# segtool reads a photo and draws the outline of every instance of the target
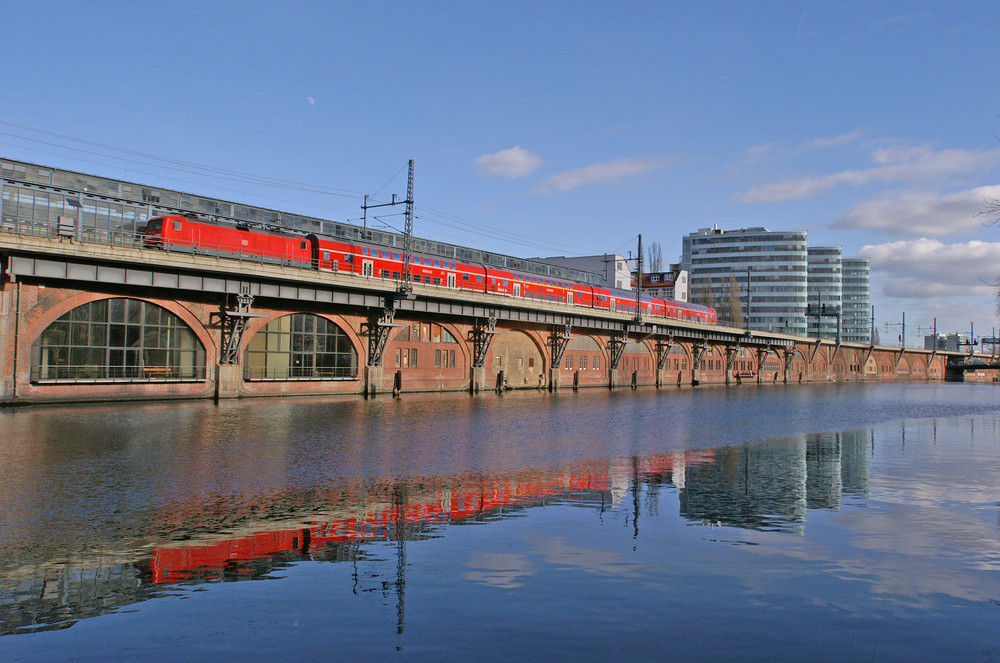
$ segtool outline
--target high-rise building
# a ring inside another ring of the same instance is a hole
[[[843,258],[842,263],[842,316],[841,339],[846,342],[852,342],[870,344],[872,340],[871,335],[871,313],[870,258]]]
[[[806,231],[773,231],[760,227],[735,230],[722,230],[717,227],[702,229],[683,238],[682,268],[689,272],[691,302],[713,305],[719,313],[720,323],[764,331],[782,332],[800,336],[806,336],[807,277],[808,263]]]
[[[807,251],[808,257],[808,296],[807,329],[809,337],[832,339],[838,338],[838,327],[841,321],[842,295],[842,247],[809,247]]]

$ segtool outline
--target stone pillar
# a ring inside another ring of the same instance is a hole
[[[562,371],[558,368],[550,369],[549,382],[549,387],[550,391],[554,392],[558,391],[561,385],[560,375]]]
[[[470,371],[470,384],[469,388],[470,392],[474,394],[486,389],[493,389],[496,385],[486,385],[486,370],[484,365],[479,367],[472,367]]]
[[[377,366],[367,365],[365,368],[365,394],[369,396],[374,396],[384,391],[383,386],[383,366]]]
[[[610,389],[615,389],[618,385],[618,369],[614,368],[609,370],[609,379],[608,383]]]
[[[236,398],[240,396],[240,389],[242,381],[242,373],[240,364],[220,364],[216,366],[216,385],[215,395],[216,399],[231,398]]]
[[[14,303],[17,296],[16,285],[8,283],[0,283],[0,402],[13,400],[15,391],[14,384],[16,369],[14,365],[15,323],[16,325],[15,307]]]

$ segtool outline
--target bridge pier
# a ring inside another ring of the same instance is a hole
[[[558,368],[552,369],[549,374],[549,391],[553,392],[557,392],[561,386],[560,375],[560,370]]]
[[[240,387],[242,383],[242,373],[240,364],[219,364],[214,368],[216,369],[215,392],[215,399],[236,398],[240,396]]]
[[[473,366],[470,371],[470,377],[469,392],[475,394],[486,388],[486,370],[485,366]]]
[[[382,366],[366,365],[364,372],[364,392],[366,396],[375,396],[385,391],[383,386],[384,370]]]
[[[13,284],[5,283],[0,273],[0,402],[13,400],[15,393],[15,357],[16,353],[13,349],[17,338],[16,326],[17,322],[15,299],[18,293]]]

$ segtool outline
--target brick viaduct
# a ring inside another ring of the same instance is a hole
[[[170,254],[131,247],[62,243],[52,239],[0,235],[0,404],[104,400],[244,397],[286,395],[373,394],[414,391],[659,387],[756,384],[801,384],[821,382],[944,381],[947,365],[966,358],[955,353],[859,345],[671,321],[634,319],[631,315],[415,284],[410,298],[397,295],[395,282],[274,265],[252,264],[208,256]],[[189,328],[204,349],[204,368],[197,376],[175,377],[146,372],[124,377],[53,379],[38,376],[36,346],[46,328],[83,305],[115,298],[139,300],[166,310]],[[308,314],[332,323],[349,342],[357,363],[345,373],[326,379],[257,379],[244,372],[241,360],[251,339],[273,322],[291,314]],[[966,380],[992,381],[998,371],[989,368],[966,373]]]

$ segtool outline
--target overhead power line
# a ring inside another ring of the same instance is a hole
[[[311,184],[204,165],[192,162],[109,145],[0,119],[0,125],[77,145],[69,145],[1,130],[0,135],[40,145],[120,162],[247,185],[360,200],[365,194],[350,190]],[[565,244],[542,241],[535,237],[507,231],[428,207],[418,205],[421,220],[463,233],[474,238],[478,237],[549,254],[585,255],[593,250]],[[388,187],[402,172],[402,167],[369,199],[378,199],[381,191]],[[197,187],[204,184],[200,182],[176,178],[181,182]],[[300,201],[290,201],[271,197],[270,199],[294,205],[302,205]],[[110,164],[84,159],[80,161],[108,167]],[[224,190],[245,195],[247,192],[219,187]],[[55,156],[65,156],[56,152],[36,151]],[[270,198],[261,193],[260,198]],[[156,173],[143,173],[152,176]]]

